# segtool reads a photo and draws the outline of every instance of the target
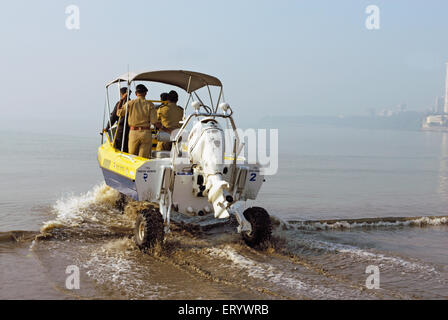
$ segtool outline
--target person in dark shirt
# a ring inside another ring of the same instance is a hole
[[[113,126],[119,119],[118,110],[120,110],[123,105],[125,105],[128,99],[127,96],[128,92],[126,86],[120,89],[121,98],[120,96],[120,101],[117,102],[110,116],[110,123],[109,121],[105,130],[106,131],[110,130],[110,126]],[[124,129],[125,117],[121,117],[120,122],[118,125],[118,131],[116,137],[114,146],[116,149],[121,150],[123,139],[123,133]],[[123,153],[124,152],[128,153],[128,137],[130,128],[127,122],[126,125],[126,129],[124,139]],[[132,92],[129,89],[129,96]]]

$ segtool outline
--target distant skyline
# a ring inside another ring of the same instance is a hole
[[[131,71],[167,69],[188,69],[215,75],[223,81],[227,101],[234,107],[239,125],[253,125],[266,116],[339,115],[367,115],[369,109],[381,109],[405,103],[409,110],[423,110],[434,105],[435,97],[444,95],[446,63],[448,59],[448,44],[446,40],[448,2],[441,0],[426,1],[406,0],[384,1],[254,1],[101,1],[44,1],[34,2],[19,0],[3,3],[0,15],[0,29],[2,44],[0,68],[2,76],[0,82],[2,96],[0,104],[4,121],[3,129],[42,132],[66,131],[74,134],[87,136],[97,134],[101,126],[104,102],[104,87],[106,82],[127,71],[128,63]],[[368,30],[364,24],[368,16],[364,11],[368,5],[376,5],[380,10],[380,30]],[[67,16],[65,8],[74,4],[80,8],[80,30],[67,30],[65,23]],[[157,98],[160,93],[150,89],[149,98]]]

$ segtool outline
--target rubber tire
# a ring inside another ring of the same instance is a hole
[[[251,247],[255,247],[268,241],[271,239],[272,227],[271,221],[269,215],[266,210],[260,207],[253,207],[246,209],[243,213],[244,216],[252,226],[252,230],[250,234],[243,232],[242,236],[246,244]]]
[[[162,216],[160,212],[157,208],[151,207],[139,212],[135,223],[134,232],[134,238],[135,242],[139,248],[143,251],[145,251],[153,247],[157,242],[162,243],[164,238],[164,224]],[[142,237],[140,233],[141,229],[144,232]]]

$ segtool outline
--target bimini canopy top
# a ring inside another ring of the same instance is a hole
[[[133,81],[150,81],[163,83],[179,87],[190,93],[195,91],[205,86],[217,86],[222,87],[221,81],[215,77],[205,74],[191,71],[177,70],[166,70],[164,71],[155,71],[139,73],[134,73],[130,72],[122,75],[106,85],[106,88],[115,83],[122,82],[130,83]]]

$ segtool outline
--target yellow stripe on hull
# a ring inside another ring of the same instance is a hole
[[[108,170],[123,176],[132,180],[135,180],[137,170],[146,162],[152,160],[122,152],[114,148],[111,143],[107,142],[99,147],[98,152],[98,160],[100,167]]]

